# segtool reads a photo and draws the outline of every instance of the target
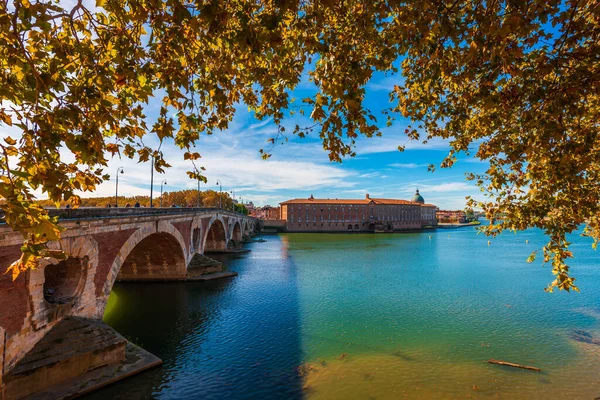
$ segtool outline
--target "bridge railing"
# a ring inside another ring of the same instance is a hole
[[[255,218],[236,212],[219,208],[195,207],[185,208],[181,207],[155,208],[131,207],[113,207],[109,208],[91,207],[81,207],[76,209],[62,209],[48,208],[48,213],[52,216],[56,216],[61,220],[96,219],[117,218],[121,217],[144,216],[176,215],[206,212],[216,212],[220,214],[234,216],[242,216],[253,219]],[[0,212],[0,224],[4,224],[4,215]]]

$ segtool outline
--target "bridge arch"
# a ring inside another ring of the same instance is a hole
[[[226,224],[219,218],[214,217],[211,221],[204,237],[203,246],[204,253],[211,252],[219,251],[223,251],[227,249],[227,239]]]
[[[130,252],[124,261],[117,276],[118,280],[126,281],[147,280],[170,280],[185,279],[186,275],[186,258],[184,253],[184,249],[173,235],[167,232],[156,232],[147,236],[138,243]]]
[[[98,301],[103,303],[97,307],[98,312],[97,317],[102,318],[108,297],[116,280],[182,280],[186,278],[188,260],[185,253],[186,245],[181,233],[167,221],[159,221],[145,224],[132,234],[122,246],[111,266],[104,285],[103,292],[99,297]]]

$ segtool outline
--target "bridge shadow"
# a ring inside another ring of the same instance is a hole
[[[302,364],[301,329],[299,298],[295,267],[278,237],[272,236],[266,243],[253,243],[245,245],[253,251],[247,254],[219,254],[211,255],[239,274],[237,278],[205,282],[169,283],[115,283],[104,320],[129,339],[162,359],[163,366],[127,379],[86,396],[90,399],[196,398],[259,399],[297,399],[303,397],[303,382],[296,368]]]

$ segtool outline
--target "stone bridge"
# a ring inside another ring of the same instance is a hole
[[[5,272],[12,262],[19,258],[22,236],[0,223],[0,392],[5,399],[28,397],[33,394],[46,393],[58,383],[72,381],[85,371],[115,363],[115,360],[124,358],[124,340],[118,340],[101,323],[109,295],[115,281],[184,280],[198,277],[203,271],[194,271],[194,263],[206,253],[235,251],[242,243],[260,229],[259,220],[241,214],[219,209],[175,209],[114,208],[99,209],[53,210],[59,217],[61,226],[65,228],[60,242],[51,243],[52,248],[61,249],[70,255],[68,259],[43,261],[36,269],[20,275],[15,281]],[[51,331],[73,330],[84,324],[94,336],[114,345],[117,341],[122,344],[119,355],[105,355],[103,360],[90,360],[91,355],[82,355],[84,361],[77,360],[79,370],[70,371],[66,365],[74,364],[73,360],[60,360],[60,354],[73,350],[56,351],[60,338],[55,342],[48,342]],[[49,352],[48,348],[55,351],[55,358],[45,363],[38,361],[40,352]],[[51,393],[50,397],[64,397],[74,394],[63,389]]]

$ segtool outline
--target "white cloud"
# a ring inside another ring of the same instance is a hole
[[[471,192],[474,190],[478,190],[475,186],[468,184],[464,182],[449,182],[435,185],[419,184],[419,190],[430,193],[436,193],[459,192]],[[406,192],[412,192],[412,188],[410,189],[405,189]]]
[[[464,209],[466,205],[466,197],[470,196],[476,199],[481,196],[481,192],[476,186],[463,182],[450,182],[432,185],[414,182],[412,182],[404,189],[400,189],[400,193],[404,193],[408,196],[413,194],[416,186],[427,203],[436,205],[442,209]]]
[[[412,169],[426,167],[429,165],[427,164],[407,163],[393,163],[388,165],[389,167],[398,168],[405,168]]]
[[[458,210],[463,210],[466,206],[466,195],[459,195],[455,196],[445,196],[441,197],[431,196],[425,196],[425,201],[430,204],[433,204],[437,206],[441,209]]]
[[[259,123],[252,124],[247,127],[248,130],[253,130],[261,128],[271,123],[273,120],[272,118],[268,118],[263,121],[257,122]]]
[[[356,154],[361,155],[389,152],[399,152],[398,146],[405,146],[405,151],[416,150],[437,150],[449,148],[449,141],[438,138],[434,138],[425,143],[415,140],[410,140],[405,134],[401,132],[402,128],[398,128],[393,131],[384,129],[382,137],[376,137],[370,138],[362,137],[356,140]]]
[[[398,74],[396,75],[387,76],[381,79],[377,80],[371,80],[366,86],[367,90],[376,91],[383,91],[390,92],[394,89],[394,85],[400,86],[404,84],[405,80],[406,79],[402,76]]]
[[[368,193],[371,195],[379,195],[382,193],[380,192],[374,192],[368,191],[370,190],[366,188],[363,188],[359,189],[355,189],[345,190],[335,191],[341,193],[356,194],[360,194],[365,195]]]
[[[370,172],[372,173],[367,173],[359,175],[359,178],[370,178],[379,176],[381,174],[378,172]]]
[[[347,188],[356,185],[351,178],[356,175],[354,171],[343,169],[339,166],[326,163],[307,161],[305,157],[293,159],[276,159],[262,160],[255,149],[243,149],[236,143],[230,145],[222,138],[214,141],[205,141],[207,145],[199,146],[202,158],[195,163],[206,168],[204,174],[209,182],[200,184],[201,190],[212,189],[219,190],[215,180],[219,179],[223,185],[223,191],[235,190],[237,197],[253,193],[252,197],[260,203],[279,200],[282,198],[267,193],[279,190],[314,190],[328,187]],[[112,159],[107,170],[111,175],[112,180],[102,184],[94,195],[102,196],[114,190],[114,175],[117,168],[122,165],[126,172],[119,176],[119,192],[124,195],[149,194],[150,178],[150,163],[141,164],[129,159]],[[192,189],[197,188],[197,182],[188,178],[185,172],[193,169],[192,162],[182,160],[182,151],[171,145],[164,145],[167,160],[172,166],[163,175],[155,173],[154,179],[155,193],[163,179],[167,179],[169,190]]]
[[[462,159],[457,161],[460,162],[464,162],[468,163],[485,165],[489,165],[489,161],[485,160],[481,160],[477,158],[473,157]]]

